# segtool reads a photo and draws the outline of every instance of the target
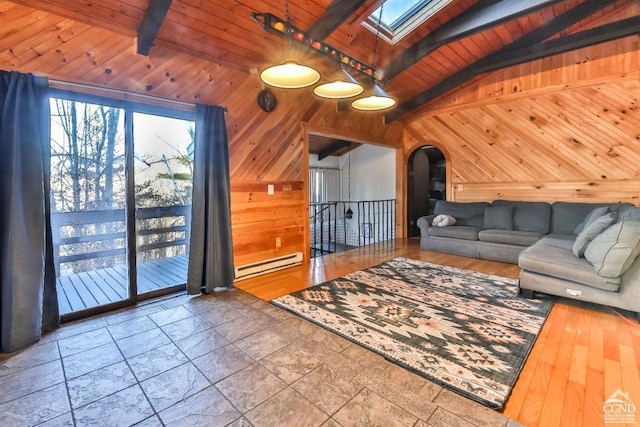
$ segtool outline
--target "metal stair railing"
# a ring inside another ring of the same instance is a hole
[[[357,247],[385,241],[395,240],[396,204],[396,199],[387,199],[385,200],[351,201],[340,201],[321,203],[311,203],[309,208],[310,216],[310,235],[311,257],[319,256],[342,251]],[[348,209],[352,212],[351,216],[347,215]]]

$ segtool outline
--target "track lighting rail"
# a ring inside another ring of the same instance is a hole
[[[270,13],[263,13],[251,12],[251,18],[266,31],[273,34],[292,40],[304,46],[308,49],[328,58],[335,62],[358,72],[367,77],[375,82],[386,84],[390,83],[384,77],[381,70],[376,69],[371,65],[359,60],[320,40],[314,40],[305,32]]]

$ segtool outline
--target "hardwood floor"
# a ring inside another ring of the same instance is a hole
[[[537,340],[506,405],[502,412],[507,416],[527,426],[615,426],[636,424],[606,423],[603,408],[604,402],[618,390],[626,394],[635,405],[640,406],[640,326],[634,313],[624,312],[605,307],[558,298]],[[399,256],[516,278],[520,269],[515,265],[479,260],[420,250],[417,238],[369,246],[313,259],[301,268],[293,268],[237,282],[236,286],[264,300],[269,300]],[[640,412],[633,416],[640,426]]]

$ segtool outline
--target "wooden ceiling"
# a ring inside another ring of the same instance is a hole
[[[397,106],[384,115],[387,122],[404,118],[416,113],[469,84],[487,72],[585,46],[640,33],[640,17],[616,18],[616,10],[637,0],[454,0],[431,19],[394,46],[382,41],[378,43],[377,65],[391,81],[384,88],[399,101]],[[251,12],[268,13],[285,18],[284,1],[270,2],[259,0],[15,0],[7,4],[15,3],[91,26],[103,28],[120,35],[138,38],[138,52],[153,57],[156,49],[170,50],[247,73],[254,73],[282,59],[287,40],[264,31],[251,17]],[[365,63],[372,64],[375,35],[360,24],[380,4],[382,0],[289,0],[289,9],[294,25],[338,49]],[[334,62],[307,49],[304,59],[311,62],[326,76],[337,67]],[[10,34],[10,29],[3,23],[2,38]]]

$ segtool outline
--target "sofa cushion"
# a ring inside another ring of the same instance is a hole
[[[437,215],[433,218],[432,225],[441,227],[442,226],[446,226],[455,225],[456,223],[456,219],[450,215],[440,214],[441,215]]]
[[[484,213],[484,221],[483,228],[490,229],[513,230],[513,206],[494,206],[485,208]]]
[[[606,214],[609,210],[609,205],[595,208],[589,212],[582,222],[574,229],[574,234],[578,235],[588,226],[594,221],[599,218]]]
[[[579,225],[594,208],[599,207],[604,207],[608,206],[610,211],[618,211],[626,206],[634,206],[627,203],[615,204],[591,203],[554,202],[552,206],[550,233],[555,233],[568,234],[576,234],[575,231]]]
[[[501,200],[495,200],[491,205],[495,207],[508,206],[513,206],[513,230],[538,232],[546,235],[549,231],[551,211],[551,204],[544,202],[528,202]]]
[[[456,220],[457,225],[464,226],[471,226],[480,228],[483,226],[484,218],[484,209],[490,205],[486,202],[472,202],[468,203],[458,202],[453,202],[442,200],[438,200],[435,205],[434,212],[435,215],[444,214],[449,215],[457,219]]]
[[[640,253],[640,222],[630,221],[622,221],[610,227],[594,238],[585,251],[585,257],[595,268],[597,274],[606,277],[619,277],[631,266]]]
[[[467,226],[463,226],[455,225],[456,226],[444,227],[429,227],[429,236],[445,237],[466,240],[478,240],[478,233],[481,229],[478,227]]]
[[[587,247],[594,238],[614,223],[616,219],[616,213],[608,213],[595,218],[592,218],[577,236],[574,242],[572,250],[575,256],[582,258]],[[598,208],[594,210],[602,210]]]
[[[489,230],[483,230],[478,233],[478,237],[479,241],[509,244],[520,246],[530,246],[537,242],[544,234],[536,232],[511,230],[487,229]]]
[[[630,205],[623,205],[617,210],[618,214],[618,221],[635,221],[640,222],[640,208]]]
[[[591,264],[586,259],[577,257],[572,253],[573,240],[545,236],[534,245],[524,250],[519,256],[518,265],[524,270],[575,282],[600,289],[614,292],[619,290],[621,277],[611,278],[598,275]]]

